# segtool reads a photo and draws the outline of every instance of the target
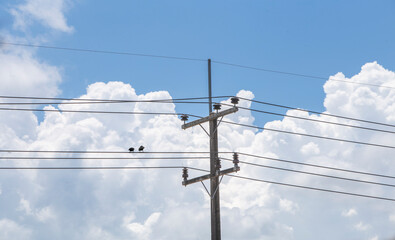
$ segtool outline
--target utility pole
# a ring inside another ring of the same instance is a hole
[[[219,177],[215,172],[220,169],[218,155],[218,144],[217,117],[209,121],[210,141],[210,174],[214,177],[210,178],[211,212],[211,231],[212,239],[220,240],[221,238],[220,208],[219,179]],[[211,59],[208,59],[208,77],[209,85],[208,83],[209,93],[209,114],[212,115],[212,100],[211,77]]]
[[[221,238],[220,200],[220,195],[219,186],[222,179],[223,175],[239,171],[240,169],[238,165],[238,157],[236,153],[234,155],[234,167],[220,171],[221,165],[218,155],[218,127],[224,116],[238,111],[238,108],[235,106],[232,108],[219,112],[221,105],[217,104],[212,105],[211,76],[211,59],[208,59],[208,79],[209,101],[209,116],[185,124],[188,118],[184,114],[181,118],[184,122],[182,129],[186,129],[198,125],[207,133],[210,139],[210,174],[188,180],[188,173],[186,168],[183,169],[183,180],[182,184],[185,186],[193,183],[200,182],[202,183],[210,197],[211,203],[211,240],[220,240]],[[202,181],[210,178],[210,194],[203,182]],[[209,133],[200,125],[205,122],[209,122]],[[235,97],[232,99],[232,103],[236,105],[239,99]],[[212,107],[214,107],[215,112],[212,111]],[[218,117],[221,120],[218,122]]]

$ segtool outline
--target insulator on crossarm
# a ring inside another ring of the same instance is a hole
[[[235,105],[237,105],[239,101],[239,98],[237,97],[232,97],[231,99],[231,103]]]
[[[188,173],[188,169],[185,167],[183,168],[183,172],[182,176],[184,181],[187,181],[188,175],[189,177]]]
[[[238,167],[239,159],[238,160],[238,155],[239,154],[235,153],[233,155],[233,162],[235,167]]]
[[[221,161],[218,157],[217,159],[216,168],[219,170],[222,166],[221,165]]]
[[[184,125],[187,120],[188,122],[188,117],[189,119],[188,115],[184,114],[182,116],[181,114],[181,119],[184,123]]]
[[[218,110],[222,109],[221,108],[221,104],[217,103],[213,104],[213,109],[217,111],[218,113]]]

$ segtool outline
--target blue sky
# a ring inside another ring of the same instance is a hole
[[[0,95],[79,98],[83,95],[89,98],[163,99],[164,98],[207,97],[207,59],[265,69],[321,77],[319,79],[241,68],[212,62],[213,96],[237,95],[248,98],[395,125],[395,24],[395,1],[306,1],[126,1],[118,2],[83,0],[27,0],[9,1],[1,0],[0,5],[0,40],[13,43],[192,58],[204,61],[192,61],[23,47],[4,44],[0,46]],[[0,239],[186,239],[206,239],[209,235],[209,201],[201,185],[181,187],[181,171],[62,171],[58,172],[10,171],[0,174]],[[221,187],[222,225],[224,239],[329,239],[389,240],[395,236],[395,206],[391,202],[303,190],[225,177]],[[98,150],[119,151],[144,144],[149,151],[207,151],[208,139],[201,129],[181,131],[179,118],[166,116],[122,116],[85,114],[12,112],[0,111],[0,149],[61,150]],[[237,126],[221,124],[219,140],[222,151],[237,151],[307,163],[392,175],[394,171],[393,150],[263,131]],[[288,131],[387,145],[393,145],[393,135],[241,111],[225,120]],[[241,176],[383,197],[394,198],[393,188],[366,185],[242,165]],[[18,162],[2,159],[1,166],[109,166],[145,166],[179,164],[208,169],[208,163],[203,161],[125,161],[117,159],[111,162],[86,160],[69,162],[65,160],[48,161],[26,160]],[[207,105],[176,105],[139,103],[127,105],[68,105],[36,106],[41,109],[184,112],[200,115],[207,115]],[[393,180],[340,173],[300,166],[284,165],[241,155],[241,160],[298,170],[393,184]],[[379,127],[321,115],[274,108],[242,101],[241,106],[274,111],[311,119],[373,127]],[[393,88],[373,87],[326,80],[332,77],[342,80],[388,86]],[[0,153],[0,157],[19,156],[15,153]],[[75,154],[71,157],[87,157],[82,154]],[[33,153],[29,157],[43,157]]]
[[[375,61],[390,69],[395,69],[393,61],[395,33],[394,25],[395,17],[392,13],[395,8],[393,1],[372,2],[368,1],[258,1],[241,2],[239,1],[197,2],[173,1],[169,2],[157,1],[146,3],[131,1],[114,4],[109,4],[105,1],[79,1],[69,2],[66,14],[68,24],[74,28],[74,33],[48,33],[46,27],[36,23],[26,32],[31,36],[41,32],[50,38],[48,45],[81,48],[187,57],[215,60],[281,71],[328,77],[338,72],[343,72],[347,77],[356,74],[364,63]],[[39,49],[38,56],[49,62],[63,66],[64,78],[62,85],[62,95],[66,97],[74,97],[82,92],[87,85],[93,82],[114,80],[132,83],[135,88],[142,92],[160,90],[169,90],[173,97],[207,96],[207,63],[124,56],[80,53]],[[324,95],[322,88],[324,80],[306,78],[261,72],[213,64],[213,95],[233,95],[240,89],[253,90],[258,99],[312,109],[323,110],[322,102]],[[4,23],[2,28],[8,28],[12,22],[12,16],[6,12],[10,2],[3,5]]]

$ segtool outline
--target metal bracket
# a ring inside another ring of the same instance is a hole
[[[215,195],[219,188],[219,186],[221,183],[224,175],[222,175],[220,180],[218,184],[216,189],[211,197],[211,199],[213,199]]]
[[[205,189],[207,193],[210,197],[211,199],[211,194],[209,192],[207,188],[203,182],[202,180],[201,182]]]
[[[219,126],[222,121],[222,120],[224,116],[222,116],[215,129],[213,132],[214,133],[216,133]],[[210,135],[209,134],[209,136],[210,136]]]
[[[210,121],[226,115],[239,111],[237,107],[234,107],[217,113],[211,113],[209,116],[196,120],[182,125],[182,129],[186,129],[197,125],[202,123]]]
[[[213,178],[219,176],[225,175],[231,173],[236,172],[240,170],[240,167],[236,166],[230,168],[220,171],[216,174],[212,175],[211,174],[207,174],[202,176],[190,179],[184,180],[182,183],[182,185],[186,186],[197,182],[201,182],[205,180]]]
[[[200,123],[199,125],[210,138],[210,135]]]
[[[202,180],[201,182],[210,198],[213,199],[215,195],[219,188],[219,186],[221,183],[224,175],[222,175],[218,185],[217,186],[216,190],[214,191],[213,195],[210,194],[207,188],[203,182]]]

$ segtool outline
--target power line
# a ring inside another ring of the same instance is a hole
[[[328,140],[344,142],[358,144],[384,148],[395,149],[395,146],[384,145],[380,144],[369,143],[351,140],[341,139],[337,138],[320,136],[316,135],[300,133],[274,129],[264,127],[260,127],[251,125],[236,123],[222,120],[224,121],[221,122],[230,124],[235,125],[263,130],[271,131],[276,132],[289,134],[302,136],[316,138]]]
[[[140,166],[136,167],[118,166],[108,166],[104,167],[0,167],[0,170],[97,170],[104,169],[108,170],[115,169],[143,169],[165,169],[184,168],[181,166],[162,166],[152,167]]]
[[[255,100],[241,97],[239,97],[240,99],[252,102],[266,105],[283,108],[293,110],[311,113],[323,115],[333,117],[339,118],[356,121],[373,124],[385,126],[390,127],[395,127],[395,125],[391,124],[382,123],[375,121],[366,120],[337,115],[325,113],[320,112],[312,110],[302,109],[288,106],[276,104],[262,101]]]
[[[9,111],[28,111],[51,112],[57,112],[80,113],[103,114],[124,114],[131,115],[140,114],[145,115],[176,115],[178,116],[183,115],[187,115],[192,117],[201,118],[200,116],[190,114],[176,113],[165,113],[133,112],[108,111],[71,110],[45,109],[37,109],[15,108],[0,108],[0,110]],[[248,108],[238,107],[245,110],[249,110],[257,112],[264,113],[281,116],[288,117],[305,120],[318,122],[337,125],[356,128],[367,130],[383,132],[388,133],[395,133],[395,132],[386,130],[370,128],[352,125],[332,122],[312,119],[288,115],[276,113]],[[377,124],[389,126],[395,126],[395,125],[376,123]],[[28,104],[47,104],[45,103],[25,103]],[[200,103],[207,103],[205,102],[197,102]],[[64,103],[67,104],[74,104],[72,103]],[[56,104],[54,103],[47,103],[50,104]],[[58,104],[64,104],[63,102]],[[190,102],[184,102],[187,103],[192,103]],[[16,104],[21,104],[19,103],[13,103]],[[231,105],[229,104],[223,104],[226,105]],[[357,120],[360,121],[365,121],[363,120]],[[327,115],[326,113],[322,115]],[[298,110],[300,109],[295,109]],[[352,119],[355,120],[357,119]]]
[[[238,106],[239,109],[247,110],[251,111],[256,112],[273,115],[279,116],[292,118],[309,121],[317,122],[321,123],[330,124],[348,127],[356,128],[366,130],[381,132],[386,133],[390,133],[394,134],[395,132],[395,131],[391,131],[373,128],[371,128],[359,126],[347,124],[333,122],[315,119],[308,118],[283,114],[273,112],[265,111],[249,108],[242,107]],[[234,105],[228,104],[221,103],[223,104],[221,105],[232,106]]]
[[[207,171],[199,168],[180,166],[154,166],[156,167],[148,166],[104,166],[102,167],[0,167],[0,170],[131,170],[152,169],[180,169],[187,168],[193,170],[201,171],[205,172]]]
[[[117,99],[109,99],[87,98],[64,98],[46,97],[24,96],[10,96],[0,95],[0,98],[11,99],[18,99],[39,100],[54,100],[75,101],[90,101],[111,102],[123,102],[127,103],[140,102],[156,102],[179,101],[200,100],[204,99],[208,99],[208,97],[200,97],[182,98],[160,99],[135,100]],[[228,98],[233,96],[214,96],[216,97],[211,97],[216,99],[221,98]]]
[[[184,156],[182,157],[175,156],[169,157],[27,157],[23,156],[23,157],[19,156],[15,157],[7,157],[1,156],[0,159],[9,160],[68,160],[179,160],[183,160],[197,159],[195,160],[203,159],[207,159],[210,157],[201,157],[203,156],[195,157]],[[395,177],[378,174],[357,171],[344,169],[335,168],[318,165],[310,164],[303,163],[285,160],[266,157],[243,153],[238,153],[241,155],[250,156],[258,158],[290,163],[302,165],[306,165],[311,167],[315,167],[327,169],[360,174],[395,179]],[[239,162],[251,165],[263,166],[265,165],[256,164],[243,161]],[[230,159],[220,157],[223,159],[230,161]]]
[[[71,153],[98,154],[132,154],[130,155],[137,154],[207,154],[211,152],[195,151],[196,152],[188,151],[165,151],[149,152],[143,151],[145,152],[138,152],[118,151],[92,151],[86,150],[88,151],[78,150],[28,150],[8,149],[0,149],[0,152],[17,153],[67,153]],[[218,152],[221,153],[234,153],[232,152]]]
[[[180,157],[176,156],[178,157],[133,157],[135,158],[129,157],[125,158],[115,157],[0,157],[0,159],[9,160],[163,160],[194,159],[207,159],[211,157]]]
[[[178,60],[195,61],[204,62],[208,60],[204,59],[192,58],[182,57],[172,56],[160,55],[146,54],[129,52],[113,51],[96,50],[92,49],[73,48],[67,47],[61,47],[42,45],[28,44],[18,43],[4,42],[0,42],[0,44],[10,45],[15,46],[30,47],[47,49],[62,50],[73,51],[78,52],[99,53],[103,54],[124,55],[132,56],[145,57],[158,58],[167,59]]]
[[[264,68],[253,67],[249,66],[231,63],[229,63],[221,61],[214,61],[214,60],[211,62],[215,63],[235,67],[260,71],[268,72],[273,73],[301,77],[317,79],[324,80],[342,82],[352,84],[356,84],[369,86],[387,88],[391,89],[395,89],[394,87],[375,84],[357,82],[353,82],[344,80],[337,79],[330,77],[329,79],[325,77],[315,76],[311,75],[294,73],[290,72],[273,70]]]
[[[179,166],[140,166],[136,167],[128,166],[104,166],[102,167],[0,167],[0,170],[130,170],[153,169],[180,169],[187,168],[193,170],[201,171],[206,172],[210,172],[203,169],[191,167]],[[368,195],[358,194],[331,190],[311,187],[277,182],[258,179],[248,177],[232,175],[228,174],[228,176],[233,177],[254,181],[256,181],[274,184],[287,186],[300,188],[326,192],[342,194],[355,196],[382,200],[395,201],[395,199],[379,197]]]
[[[41,45],[29,44],[18,43],[4,42],[0,42],[0,44],[16,46],[29,47],[41,48],[46,49],[63,50],[79,52],[98,53],[104,54],[123,55],[135,56],[144,57],[159,58],[177,60],[195,61],[204,62],[206,61],[206,59],[194,58],[182,57],[162,55],[158,55],[137,53],[118,51],[110,51],[90,49],[77,48],[61,47]],[[379,87],[384,88],[395,89],[394,87],[368,83],[354,82],[332,78],[323,77],[311,75],[294,73],[291,72],[281,71],[264,68],[255,67],[237,64],[220,61],[211,60],[214,63],[235,67],[254,70],[274,73],[279,74],[295,76],[300,77],[310,78],[324,80],[342,82],[352,84],[356,84],[368,86]]]
[[[245,161],[238,161],[247,165],[255,166],[264,168],[268,168],[278,170],[291,172],[303,174],[311,175],[336,179],[350,181],[362,183],[371,184],[389,187],[395,187],[395,185],[391,184],[382,183],[369,181],[362,180],[350,178],[340,177],[331,175],[321,174],[310,172],[303,171],[290,169],[286,168],[282,168],[278,167],[265,165],[247,162]],[[233,161],[233,159],[221,158],[227,161]]]
[[[55,105],[72,105],[93,104],[109,104],[120,103],[124,104],[125,103],[130,103],[128,102],[122,101],[118,102],[112,101],[113,102],[103,101],[97,101],[89,102],[85,101],[87,102],[0,102],[0,105],[50,105],[54,104]],[[176,104],[174,103],[181,104],[208,104],[208,102],[196,101],[134,101],[140,103],[142,102],[147,103],[155,103],[172,104]]]
[[[200,116],[189,114],[180,113],[160,112],[134,112],[108,111],[103,111],[83,110],[72,110],[52,109],[36,109],[16,108],[0,108],[0,110],[9,111],[29,111],[48,112],[52,112],[63,113],[61,112],[70,113],[80,113],[101,114],[114,114],[135,115],[171,115],[176,116],[187,115],[192,117],[201,118]]]
[[[119,51],[110,51],[90,49],[77,48],[63,47],[50,46],[44,45],[28,44],[18,43],[4,42],[0,42],[0,44],[16,46],[29,47],[48,49],[61,50],[73,51],[77,52],[98,53],[104,54],[123,55],[145,57],[157,58],[177,60],[194,61],[205,62],[207,59],[194,58],[182,57],[162,55],[158,55],[138,53],[127,52]],[[395,89],[394,87],[367,83],[355,82],[348,81],[332,78],[323,77],[304,74],[301,74],[283,71],[274,70],[243,65],[219,61],[212,60],[213,64],[214,63],[235,67],[254,70],[274,73],[279,74],[295,76],[300,77],[310,78],[324,80],[342,82],[352,84],[356,84],[377,87],[387,88],[391,89]]]
[[[359,197],[375,199],[379,200],[394,201],[395,201],[395,199],[391,198],[379,197],[377,196],[360,194],[348,192],[339,191],[312,187],[300,185],[291,184],[278,182],[265,180],[248,177],[228,174],[228,176],[236,178],[238,178],[253,181],[279,185],[291,187],[306,189],[318,191],[333,193],[347,195]]]
[[[345,172],[358,174],[371,176],[380,177],[386,178],[395,179],[395,176],[391,176],[387,175],[373,173],[360,171],[351,170],[342,168],[338,168],[326,166],[318,165],[314,164],[304,163],[293,161],[275,158],[262,156],[251,154],[238,152],[238,154],[251,157],[269,160],[274,161],[289,163],[294,164],[302,165],[306,166],[319,168],[332,170]]]

